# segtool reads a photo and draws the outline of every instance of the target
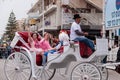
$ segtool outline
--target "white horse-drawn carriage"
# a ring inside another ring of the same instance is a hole
[[[31,77],[35,79],[42,80],[50,80],[53,78],[56,71],[56,69],[66,68],[66,71],[64,75],[66,75],[71,80],[107,80],[108,73],[106,68],[105,65],[102,64],[101,61],[108,53],[108,40],[106,39],[96,39],[96,51],[90,55],[88,56],[90,57],[85,57],[81,56],[80,51],[80,47],[79,43],[78,43],[71,41],[70,40],[69,45],[63,45],[62,47],[64,48],[62,53],[60,52],[59,51],[54,54],[49,54],[48,56],[46,65],[43,66],[39,65],[36,64],[36,52],[34,51],[32,51],[27,42],[27,32],[16,32],[15,36],[11,44],[11,47],[16,49],[16,51],[14,52],[6,59],[4,68],[6,76],[8,80],[30,80],[31,78]],[[77,62],[76,65],[74,65],[71,71],[71,73],[67,73],[69,66],[73,66],[71,64],[71,62]],[[87,52],[87,49],[86,50]]]

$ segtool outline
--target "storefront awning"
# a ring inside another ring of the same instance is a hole
[[[34,13],[29,13],[28,16],[29,19],[34,18],[38,18],[39,16],[39,12],[32,12]]]

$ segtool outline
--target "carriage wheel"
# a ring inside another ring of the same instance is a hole
[[[108,80],[108,69],[105,67],[98,67],[100,71],[102,76],[102,80]]]
[[[81,63],[77,65],[73,68],[73,69],[71,73],[71,78],[69,79],[74,80],[101,80],[101,74],[99,70],[95,65],[88,63]]]
[[[42,68],[37,68],[35,69],[35,73],[37,77],[37,80],[50,80],[54,77],[56,70],[57,69],[48,69],[41,67]]]
[[[5,74],[8,80],[30,80],[31,76],[31,66],[30,59],[28,58],[29,57],[24,54],[19,52],[15,52],[13,53],[9,56],[5,62],[4,68]]]

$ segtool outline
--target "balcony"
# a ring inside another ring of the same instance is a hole
[[[28,17],[29,19],[34,18],[38,18],[39,16],[39,12],[31,12],[33,13],[28,13]]]
[[[50,13],[57,9],[57,5],[51,5],[48,9],[44,10],[44,13],[43,11],[40,15],[39,13],[39,18],[42,17],[43,13],[45,15]]]

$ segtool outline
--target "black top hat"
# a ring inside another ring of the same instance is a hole
[[[75,14],[73,19],[80,18],[81,18],[79,14]]]

